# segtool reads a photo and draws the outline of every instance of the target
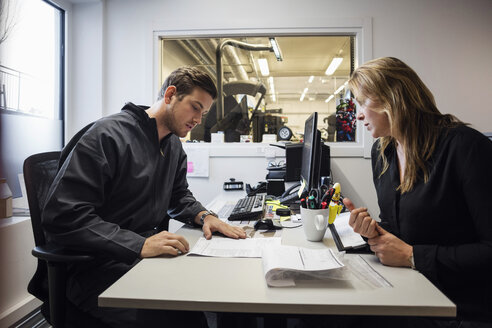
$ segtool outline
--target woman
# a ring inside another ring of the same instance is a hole
[[[358,117],[377,140],[372,149],[373,178],[377,192],[381,223],[374,221],[365,208],[356,208],[348,198],[343,201],[351,212],[350,223],[354,230],[367,238],[371,249],[384,265],[414,268],[423,274],[457,305],[458,315],[457,323],[473,321],[490,321],[492,317],[492,209],[492,142],[479,132],[469,127],[452,115],[440,113],[436,106],[433,95],[413,70],[399,59],[387,57],[372,60],[357,68],[349,81],[349,86],[359,105]]]

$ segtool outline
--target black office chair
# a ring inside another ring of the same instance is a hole
[[[66,299],[66,273],[67,265],[71,263],[89,261],[93,259],[91,255],[79,253],[46,243],[45,235],[41,225],[41,214],[46,197],[51,184],[58,170],[60,151],[35,154],[25,160],[23,169],[34,237],[36,247],[31,252],[38,260],[37,269],[28,286],[28,291],[43,302],[41,309],[43,314],[47,320],[54,328],[69,327],[105,327],[98,320],[79,310]]]

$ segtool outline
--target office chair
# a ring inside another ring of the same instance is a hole
[[[67,265],[71,263],[90,261],[94,258],[90,255],[71,251],[58,246],[47,243],[41,223],[41,214],[46,197],[51,184],[58,170],[58,163],[60,155],[59,151],[34,154],[25,160],[23,169],[34,237],[35,247],[31,252],[38,260],[37,269],[28,286],[28,291],[43,302],[41,310],[47,320],[54,328],[71,327],[105,327],[102,323],[89,315],[79,310],[66,299],[66,273]]]

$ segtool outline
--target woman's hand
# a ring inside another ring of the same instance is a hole
[[[382,264],[390,266],[403,267],[411,267],[410,257],[413,255],[413,247],[377,225],[377,231],[379,235],[373,238],[369,238],[368,241],[370,248],[377,256]]]
[[[367,212],[367,208],[356,208],[349,198],[344,198],[343,202],[347,208],[350,212],[349,225],[353,228],[354,232],[358,233],[362,236],[368,238],[373,238],[379,235],[377,229],[378,225],[376,221],[370,217],[369,213]]]

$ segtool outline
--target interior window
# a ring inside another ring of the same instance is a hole
[[[278,36],[274,37],[256,36],[228,38],[161,38],[160,67],[160,84],[176,68],[184,65],[197,66],[211,75],[222,92],[223,103],[216,102],[202,122],[188,135],[187,139],[209,142],[213,133],[224,133],[225,142],[261,142],[265,134],[272,135],[278,140],[301,141],[305,121],[312,112],[317,111],[320,117],[318,127],[325,142],[357,143],[356,105],[350,100],[350,95],[346,88],[346,83],[355,67],[354,52],[355,36],[350,35],[335,36]],[[217,62],[217,52],[221,58]],[[277,47],[280,53],[273,51]]]

